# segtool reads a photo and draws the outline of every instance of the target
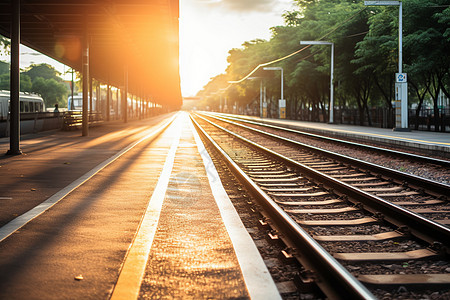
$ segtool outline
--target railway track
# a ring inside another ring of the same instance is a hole
[[[329,298],[348,296],[358,298],[373,297],[370,292],[381,298],[393,287],[402,287],[410,292],[417,289],[430,293],[447,293],[450,282],[450,228],[443,224],[448,220],[448,203],[439,189],[448,192],[448,186],[428,181],[435,186],[424,190],[417,176],[395,177],[384,169],[375,168],[378,173],[371,169],[362,169],[360,161],[355,166],[346,156],[342,162],[329,153],[320,155],[306,146],[253,129],[249,129],[237,124],[215,120],[219,125],[199,116],[195,116],[196,125],[206,138],[219,147],[218,151],[229,159],[228,165],[258,201],[266,218],[260,222],[268,224],[275,230],[271,232],[272,238],[280,238],[288,247],[284,254],[287,258],[293,256],[303,266],[301,271],[302,285],[314,281]]]
[[[448,195],[450,195],[450,185],[445,184],[364,161],[309,145],[278,135],[231,121],[214,118],[227,128],[237,128],[239,133],[252,140],[257,141],[269,149],[275,150],[281,154],[347,184],[401,206],[434,220],[442,224],[450,225],[450,206],[448,202]]]
[[[358,142],[340,139],[324,135],[316,134],[305,131],[282,126],[272,125],[263,121],[254,121],[244,118],[224,114],[210,113],[207,115],[217,118],[238,122],[255,128],[260,129],[299,141],[305,140],[309,142],[315,141],[324,141],[331,145],[342,147],[348,147],[352,150],[361,150],[366,152],[368,151],[387,156],[391,158],[399,158],[441,167],[450,167],[450,160],[422,155],[415,152],[411,149],[407,152],[396,149],[391,149],[362,143]],[[425,149],[420,152],[426,151]]]

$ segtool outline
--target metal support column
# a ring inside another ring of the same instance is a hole
[[[20,146],[20,93],[20,70],[19,66],[20,52],[20,0],[16,1],[11,1],[12,7],[11,30],[11,59],[10,82],[10,148],[7,153],[10,155],[18,155],[22,153]]]
[[[142,118],[142,98],[143,100],[142,95],[142,89],[140,89],[139,93],[139,97],[137,102],[138,106],[138,115],[140,121]]]
[[[71,76],[72,76],[71,79],[71,107],[67,108],[70,110],[75,110],[74,103],[74,83],[75,85],[74,80],[74,70],[72,67]]]
[[[11,30],[11,59],[10,82],[10,148],[7,152],[7,155],[18,155],[22,154],[20,147],[20,99],[19,101],[20,93],[20,70],[19,66],[20,50],[20,0],[11,0],[12,7]]]
[[[95,103],[96,111],[100,114],[101,112],[103,116],[102,109],[103,106],[100,87],[100,82],[97,82],[96,89],[96,99]]]
[[[89,45],[88,24],[87,16],[85,16],[84,25],[85,26],[84,31],[84,37],[82,53],[82,76],[83,80],[82,83],[83,97],[82,104],[82,136],[89,136],[89,126],[88,121],[89,123],[88,99],[90,75],[89,72]]]
[[[119,93],[119,89],[117,89],[116,92],[116,104],[115,113],[116,111],[115,116],[115,120],[119,119],[119,100],[120,102],[119,98],[120,100]]]
[[[91,115],[93,112],[93,79],[91,76],[89,79],[89,114]],[[91,72],[92,71],[89,71],[89,75]],[[90,68],[90,65],[89,66]]]
[[[143,113],[143,117],[145,118],[149,117],[147,116],[148,110],[148,99],[147,96],[144,100]]]
[[[261,77],[260,84],[260,95],[259,112],[259,117],[263,118],[263,96],[262,92],[263,88],[263,80]]]
[[[110,110],[111,94],[111,90],[109,82],[108,82],[107,86],[107,90],[106,107],[106,121],[110,121]]]
[[[124,88],[123,95],[124,93],[123,102],[123,119],[124,123],[127,123],[128,119],[128,102],[127,104],[128,98],[128,66],[125,66],[124,73]]]

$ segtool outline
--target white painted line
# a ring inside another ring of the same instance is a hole
[[[134,239],[127,253],[125,261],[120,272],[119,278],[111,296],[111,300],[120,299],[129,300],[138,298],[141,284],[146,268],[148,258],[154,237],[156,232],[162,206],[166,193],[174,163],[176,151],[178,147],[181,135],[181,127],[177,132],[176,136],[171,146],[158,181],[147,208]]]
[[[245,283],[251,299],[281,299],[279,292],[259,252],[251,237],[247,231],[234,207],[223,186],[217,171],[205,147],[191,121],[189,122],[200,154],[204,164],[211,189],[228,233],[231,240],[239,263],[242,271]]]
[[[11,200],[14,198],[10,197],[0,197],[0,200]]]
[[[27,212],[15,218],[0,228],[0,243],[16,231],[35,218],[50,208],[74,190],[121,156],[133,148],[144,140],[156,138],[173,120],[176,117],[174,116],[156,130],[132,144],[123,149],[113,156],[101,163],[91,170],[83,175],[49,198]]]

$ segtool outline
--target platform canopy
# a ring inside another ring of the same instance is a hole
[[[89,47],[90,76],[104,83],[123,88],[125,84],[125,70],[128,69],[128,93],[150,97],[154,102],[177,107],[181,105],[181,99],[179,69],[179,0],[21,0],[21,43],[80,71],[82,70],[82,49],[87,31]],[[11,8],[11,0],[0,0],[0,34],[10,38]]]

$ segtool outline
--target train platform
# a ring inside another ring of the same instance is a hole
[[[89,137],[81,137],[79,132],[54,132],[28,136],[22,140],[23,156],[0,157],[0,299],[7,299],[217,299],[279,299],[280,295],[256,247],[233,207],[221,183],[210,157],[185,113],[177,113],[128,124],[114,123],[91,129]],[[3,138],[0,142],[0,151],[6,152],[8,144]]]
[[[413,130],[408,132],[394,131],[391,129],[362,126],[347,125],[341,124],[333,124],[301,121],[264,118],[238,115],[238,117],[252,120],[265,122],[274,125],[286,126],[293,129],[303,130],[314,133],[320,134],[324,134],[338,138],[347,138],[358,141],[365,141],[387,146],[392,145],[398,146],[405,149],[417,150],[430,153],[435,152],[439,152],[446,153],[446,157],[450,157],[450,133],[435,132],[427,131],[417,131]]]

